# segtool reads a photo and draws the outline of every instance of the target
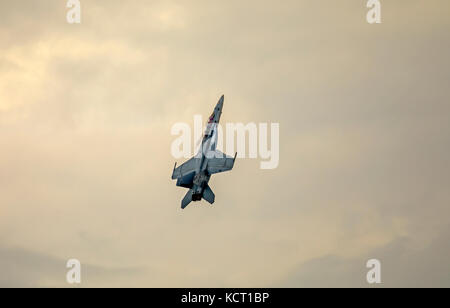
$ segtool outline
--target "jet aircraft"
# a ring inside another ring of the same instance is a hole
[[[222,96],[215,107],[213,112],[209,118],[202,140],[202,144],[197,154],[186,162],[177,168],[175,163],[172,175],[172,179],[177,181],[176,185],[182,187],[189,189],[187,193],[181,202],[181,208],[184,209],[193,201],[200,201],[202,198],[211,204],[215,202],[215,196],[208,183],[211,177],[211,175],[231,170],[233,168],[237,153],[232,157],[228,156],[216,149],[217,144],[218,126],[222,112],[224,101],[224,96]]]

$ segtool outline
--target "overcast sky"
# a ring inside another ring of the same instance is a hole
[[[450,105],[449,101],[450,59],[450,2],[446,0],[382,0],[382,24],[370,25],[366,22],[366,1],[263,0],[121,1],[82,0],[81,24],[67,24],[65,0],[0,0],[0,286],[65,286],[66,261],[74,257],[82,262],[82,286],[209,287],[347,286],[366,287],[366,261],[375,257],[381,261],[383,286],[450,286]],[[186,192],[169,179],[175,159],[170,154],[172,125],[180,121],[192,124],[195,113],[208,117],[221,94],[226,94],[222,122],[280,123],[280,164],[276,170],[259,170],[259,159],[238,159],[232,172],[217,175],[209,182],[217,197],[213,207],[204,202],[180,210],[180,201]]]

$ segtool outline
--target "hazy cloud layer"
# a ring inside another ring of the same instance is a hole
[[[75,257],[91,269],[82,286],[298,286],[365,286],[365,261],[378,256],[382,261],[384,286],[449,286],[445,261],[450,255],[444,242],[449,238],[450,170],[450,113],[448,81],[450,77],[449,1],[382,1],[382,25],[367,25],[365,1],[128,1],[82,1],[82,24],[68,25],[64,1],[0,1],[0,269],[2,286],[65,286],[65,261]],[[184,193],[169,179],[174,160],[170,154],[170,127],[178,121],[192,123],[194,113],[207,117],[220,95],[225,94],[223,122],[280,122],[280,166],[274,171],[259,170],[259,160],[238,160],[233,172],[212,177],[211,185],[217,197],[214,208],[202,203],[182,211],[178,208]]]
[[[2,274],[0,278],[0,287],[57,287],[64,286],[64,280],[69,269],[66,268],[67,260],[57,258],[25,250],[25,249],[6,247],[3,244],[0,248],[1,266]],[[125,278],[140,276],[149,274],[144,268],[106,268],[99,266],[95,266],[88,264],[81,265],[81,282],[84,287],[94,287],[100,284],[104,286],[117,287],[121,286],[120,281]],[[69,283],[65,286],[71,286]]]
[[[434,287],[450,287],[450,278],[448,274],[450,270],[450,266],[446,259],[450,252],[448,245],[450,233],[447,231],[432,243],[421,248],[416,247],[411,239],[401,238],[395,240],[387,245],[377,248],[361,256],[349,258],[329,255],[310,260],[293,269],[286,279],[277,285],[281,285],[285,287],[332,287],[336,288],[349,287],[367,287],[366,276],[369,269],[365,267],[366,261],[375,258],[381,262],[381,285],[373,286],[392,287],[423,287],[427,288]]]

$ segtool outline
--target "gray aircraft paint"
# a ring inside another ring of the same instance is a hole
[[[216,149],[217,143],[218,125],[222,112],[224,101],[224,95],[219,100],[211,116],[209,117],[207,126],[204,133],[201,146],[198,153],[192,158],[177,168],[175,163],[172,175],[172,179],[177,181],[177,186],[188,188],[189,190],[181,202],[181,208],[184,209],[193,201],[200,201],[202,198],[211,204],[215,202],[215,196],[212,190],[208,185],[211,175],[231,170],[233,168],[237,153],[234,157],[228,156]]]

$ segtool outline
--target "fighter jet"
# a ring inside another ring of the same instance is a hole
[[[237,153],[232,157],[228,156],[216,149],[217,144],[218,126],[222,112],[224,97],[223,95],[218,102],[212,114],[209,118],[202,140],[201,146],[197,154],[192,158],[177,168],[175,163],[172,175],[172,179],[177,181],[177,186],[183,187],[189,189],[187,193],[181,202],[181,208],[184,209],[193,201],[200,201],[202,198],[211,204],[215,202],[215,196],[208,184],[211,175],[231,170],[233,168]]]

